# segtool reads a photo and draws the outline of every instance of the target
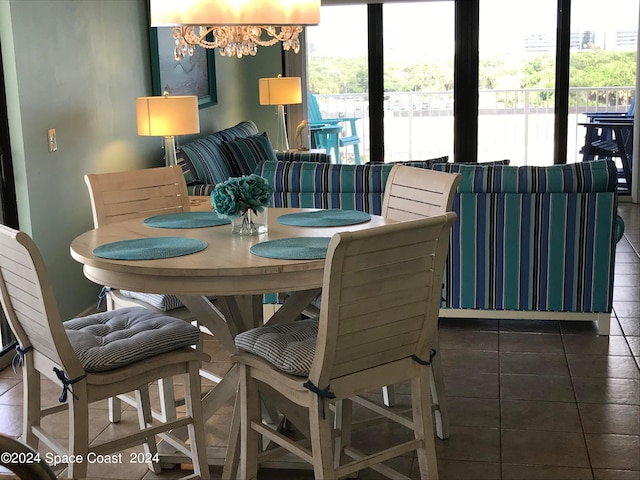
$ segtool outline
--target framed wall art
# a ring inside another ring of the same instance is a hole
[[[215,69],[215,53],[213,49],[196,48],[193,56],[186,56],[181,60],[176,60],[174,55],[175,41],[172,35],[172,27],[150,27],[151,68],[152,74],[152,91],[154,96],[161,96],[166,90],[171,95],[194,95],[198,97],[199,108],[203,108],[217,104],[217,95]]]

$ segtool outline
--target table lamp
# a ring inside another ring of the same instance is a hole
[[[137,97],[136,102],[137,122],[138,134],[145,136],[164,136],[165,142],[165,161],[167,166],[177,164],[175,140],[176,135],[194,134],[200,132],[197,96],[170,96],[166,91],[163,96],[147,97]]]
[[[261,105],[276,105],[278,120],[276,134],[273,145],[275,151],[284,152],[289,150],[285,119],[284,105],[293,104],[298,104],[302,102],[301,85],[301,81],[300,77],[283,77],[279,75],[275,78],[263,78],[259,79],[259,101]]]

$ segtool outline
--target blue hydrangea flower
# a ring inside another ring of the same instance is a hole
[[[255,212],[261,212],[269,205],[273,191],[271,187],[265,179],[255,174],[239,177],[231,177],[227,181],[217,184],[211,196],[212,200],[212,204],[217,212],[222,216],[229,217],[237,217],[244,213],[249,209]]]

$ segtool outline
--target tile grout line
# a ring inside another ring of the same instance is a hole
[[[565,332],[564,334],[560,328],[560,339],[562,344],[565,362],[569,375],[569,379],[571,386],[575,405],[580,423],[580,428],[586,454],[589,464],[589,469],[591,476],[591,480],[595,479],[595,474],[593,467],[591,456],[588,446],[582,414],[575,387],[573,376],[567,355],[568,355],[565,340]]]
[[[500,466],[499,471],[501,480],[504,476],[504,461],[503,438],[503,399],[501,382],[502,378],[501,343],[501,320],[498,320],[497,343],[498,367],[498,398],[499,404],[498,427],[499,434],[498,443],[500,455]]]

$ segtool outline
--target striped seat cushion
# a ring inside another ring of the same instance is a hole
[[[168,311],[183,307],[184,306],[177,296],[173,295],[157,294],[136,292],[125,290],[119,290],[122,296],[142,301],[162,311]]]
[[[130,307],[95,314],[67,321],[64,325],[69,340],[85,371],[90,372],[100,372],[115,369],[160,354],[199,343],[200,333],[198,328],[185,321],[153,312],[141,307]]]
[[[255,328],[239,334],[235,338],[235,344],[239,351],[251,353],[260,357],[267,361],[283,372],[298,376],[307,376],[312,366],[318,330],[318,319],[308,319],[280,325]]]

